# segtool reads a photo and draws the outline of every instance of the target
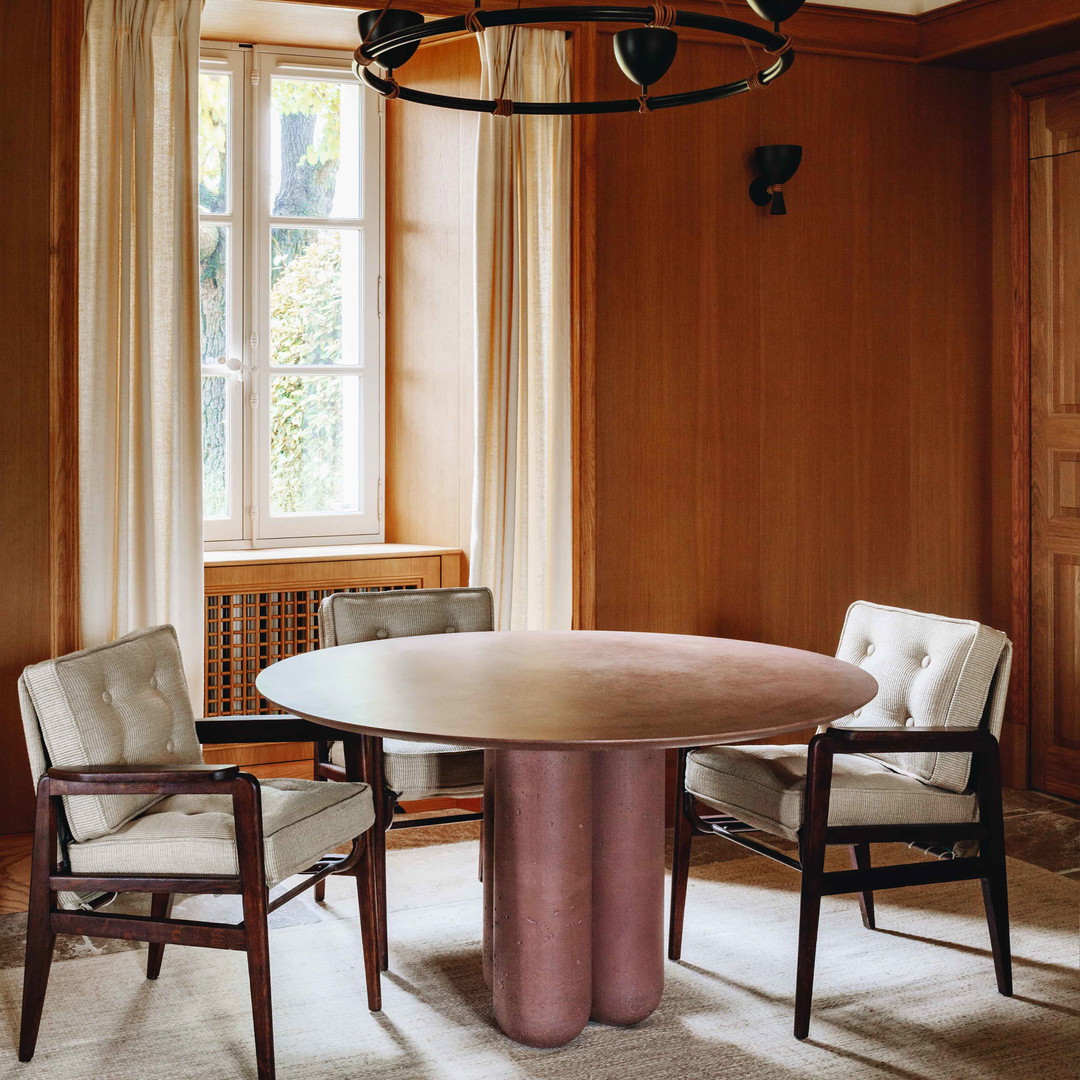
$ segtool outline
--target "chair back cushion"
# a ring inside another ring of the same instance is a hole
[[[432,589],[333,594],[322,601],[319,611],[320,647],[330,647],[390,637],[427,635],[444,633],[490,631],[494,628],[493,602],[490,590],[483,588],[440,588]]]
[[[169,625],[131,633],[120,640],[26,667],[20,680],[23,723],[35,784],[49,766],[112,765],[134,764],[155,765],[196,764],[202,760],[175,631]],[[81,842],[108,834],[162,798],[158,795],[67,796],[64,801],[68,825],[74,839]]]
[[[879,681],[879,694],[867,705],[834,723],[841,727],[931,727],[973,730],[982,726],[998,737],[1001,730],[1011,659],[1011,646],[1005,634],[971,620],[955,619],[858,601],[848,609],[836,657],[866,670]],[[894,769],[955,793],[968,787],[971,764],[970,753],[934,753],[873,755]]]

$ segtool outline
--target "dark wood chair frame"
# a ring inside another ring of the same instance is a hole
[[[380,973],[377,958],[376,894],[371,831],[355,839],[349,854],[328,854],[302,873],[309,877],[271,900],[265,877],[260,785],[257,779],[233,765],[51,767],[38,783],[31,877],[19,1060],[30,1061],[35,1050],[56,936],[66,934],[149,942],[146,978],[157,979],[166,943],[245,951],[247,955],[259,1080],[273,1080],[275,1075],[267,915],[333,873],[350,873],[356,876],[368,1006],[373,1012],[381,1009]],[[185,876],[74,874],[67,864],[62,796],[134,794],[146,795],[213,794],[232,796],[239,874],[223,876]],[[231,717],[196,722],[202,744],[273,741],[309,741],[325,737],[325,731],[297,718]],[[173,894],[240,894],[244,921],[232,924],[171,918],[171,901]],[[102,895],[85,910],[60,909],[56,896],[59,891],[113,894],[123,892],[150,893],[150,916],[102,913],[98,909],[111,897]],[[352,746],[346,753],[354,757],[361,748]],[[354,761],[358,774],[364,771],[363,763]]]
[[[384,769],[383,742],[382,737],[354,735],[344,732],[335,732],[332,739],[317,740],[315,746],[314,776],[317,780],[365,782],[370,785],[374,796],[376,820],[371,830],[377,901],[377,918],[380,966],[381,971],[388,970],[388,927],[386,889],[386,832],[392,829],[415,828],[483,820],[484,813],[465,810],[413,820],[402,820],[396,816],[403,812],[398,804],[396,794],[387,788]],[[341,741],[345,750],[345,769],[331,762],[330,749],[332,741]],[[320,881],[316,886],[315,899],[321,902],[325,895],[325,881]],[[350,760],[355,763],[355,768],[350,768]],[[481,851],[481,874],[483,856]]]
[[[799,1040],[808,1037],[821,896],[858,892],[863,925],[875,929],[874,891],[899,887],[975,879],[981,882],[998,989],[1003,996],[1013,995],[998,741],[988,731],[908,730],[865,728],[828,728],[809,743],[798,860],[745,834],[762,831],[724,814],[698,814],[695,798],[685,790],[687,748],[679,753],[668,955],[673,961],[680,958],[692,835],[717,835],[802,872],[795,1006],[794,1035]],[[833,754],[909,753],[965,752],[973,754],[972,777],[980,817],[976,823],[937,825],[828,826]],[[872,867],[869,844],[877,842],[904,842],[942,853],[939,861]],[[829,844],[850,846],[852,870],[824,871],[825,850]],[[978,841],[978,856],[951,858],[952,845],[959,841]]]

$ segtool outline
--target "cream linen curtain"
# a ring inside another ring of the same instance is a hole
[[[497,629],[569,629],[572,616],[570,395],[570,318],[569,293],[571,170],[569,117],[481,117],[479,122],[476,221],[476,429],[470,581],[493,589]],[[480,97],[519,100],[570,100],[570,80],[564,32],[519,28],[499,27],[478,34],[482,64]]]
[[[81,630],[84,647],[107,641],[138,627],[165,622],[176,625],[196,709],[202,696],[202,516],[196,160],[199,29],[202,0],[86,0],[81,112],[79,320],[79,420],[81,548]]]

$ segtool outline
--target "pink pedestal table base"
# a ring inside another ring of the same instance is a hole
[[[652,1014],[662,997],[664,973],[664,750],[618,749],[614,750],[487,750],[485,756],[484,975],[493,995],[495,1018],[505,1034],[523,1044],[550,1049],[574,1040],[590,1020],[613,1025],[632,1025]]]

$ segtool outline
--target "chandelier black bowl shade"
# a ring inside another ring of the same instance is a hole
[[[390,57],[405,46],[415,47],[424,41],[467,31],[466,16],[456,16],[412,26],[384,35],[381,27],[356,50],[353,68],[358,78],[368,87],[385,96],[431,106],[484,113],[496,113],[498,101],[470,98],[426,92],[399,85],[393,78],[377,76],[370,65],[391,69]],[[677,11],[671,25],[725,35],[753,43],[776,57],[772,64],[749,77],[706,88],[677,94],[649,96],[648,111],[694,104],[730,97],[769,84],[789,70],[794,58],[790,38],[766,28],[734,19],[681,10]],[[561,23],[626,23],[647,26],[656,17],[653,7],[561,6],[544,8],[481,10],[474,17],[483,27]],[[513,102],[514,115],[577,115],[640,112],[643,102],[635,97],[599,101]]]
[[[658,27],[636,27],[618,31],[614,36],[614,51],[618,65],[629,80],[646,88],[658,81],[669,69],[675,57],[678,43],[678,36],[674,31]]]
[[[384,8],[365,11],[358,16],[359,33],[362,41],[376,41],[403,30],[423,24],[425,20],[421,13],[403,9]],[[414,54],[420,43],[401,46],[382,56],[380,63],[384,68],[393,69],[404,65]]]
[[[800,165],[803,149],[801,145],[787,144],[760,146],[755,149],[755,160],[762,178],[768,186],[785,184],[793,178]]]
[[[786,20],[796,13],[803,4],[804,0],[747,0],[748,5],[762,18],[771,22],[778,23]]]

